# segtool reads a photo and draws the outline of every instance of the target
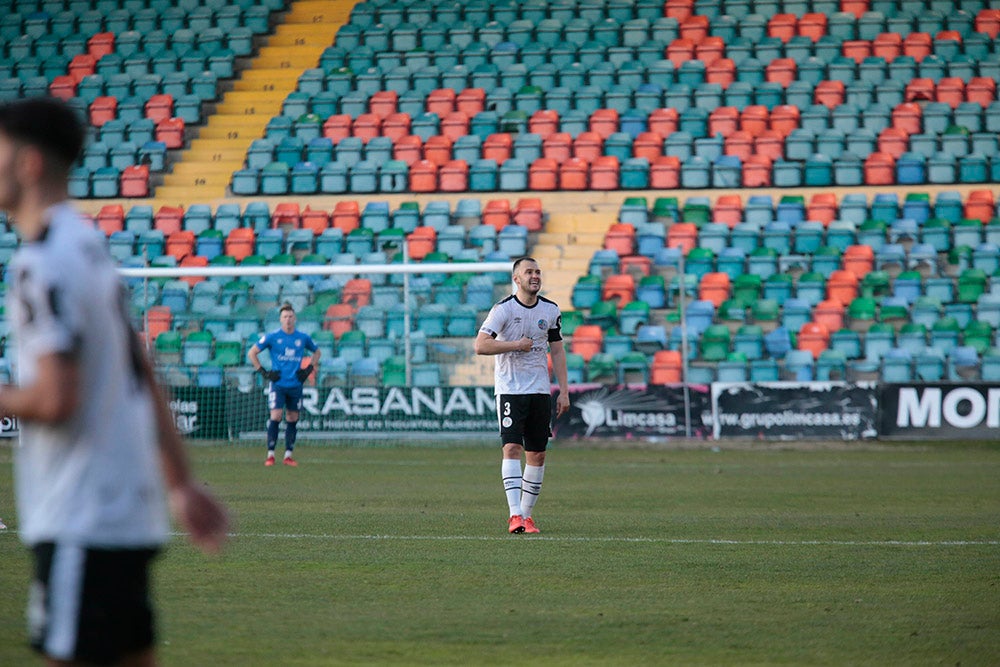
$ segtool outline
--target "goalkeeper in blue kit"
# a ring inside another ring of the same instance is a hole
[[[280,328],[261,337],[248,351],[248,359],[257,371],[269,382],[268,393],[269,420],[267,426],[267,450],[266,466],[273,466],[275,462],[275,451],[283,412],[286,420],[284,465],[298,466],[292,455],[297,435],[297,424],[301,407],[304,383],[312,373],[320,358],[320,351],[309,335],[296,329],[296,315],[293,306],[286,302],[280,308]],[[271,357],[271,369],[264,369],[258,355],[267,349]],[[303,360],[308,357],[308,363],[303,367]]]

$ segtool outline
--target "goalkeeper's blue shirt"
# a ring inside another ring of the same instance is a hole
[[[273,382],[274,385],[286,388],[294,388],[301,387],[303,383],[296,378],[296,371],[300,368],[303,358],[318,349],[312,338],[306,333],[296,330],[289,334],[279,329],[261,337],[256,345],[261,351],[269,350],[271,358],[271,370],[278,370],[281,374],[280,379]]]

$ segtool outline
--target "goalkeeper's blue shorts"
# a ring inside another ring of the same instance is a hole
[[[300,410],[302,400],[303,390],[302,386],[294,387],[281,387],[271,383],[268,395],[268,401],[269,409],[283,409],[296,412]]]

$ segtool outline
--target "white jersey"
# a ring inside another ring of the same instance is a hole
[[[528,337],[534,341],[530,352],[509,352],[496,355],[495,364],[495,394],[551,394],[551,386],[548,364],[549,343],[562,340],[560,331],[561,317],[559,307],[552,301],[540,296],[533,307],[526,306],[512,294],[494,305],[483,324],[480,331],[500,341],[512,341]]]
[[[21,245],[8,269],[11,283],[6,306],[16,342],[18,379],[23,386],[34,382],[39,358],[53,353],[73,355],[78,361],[81,392],[79,408],[69,420],[58,426],[20,421],[21,443],[15,462],[20,535],[27,544],[54,540],[91,547],[131,547],[159,545],[167,540],[169,525],[159,461],[152,397],[140,380],[134,336],[128,322],[124,288],[106,248],[104,237],[81,219],[69,204],[61,204],[50,209],[48,230],[38,240]]]

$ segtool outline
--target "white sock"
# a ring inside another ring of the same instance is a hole
[[[285,450],[284,454],[284,458],[287,459],[292,458],[292,451],[290,450]]]
[[[502,459],[502,478],[511,516],[520,514],[520,509],[522,497],[521,489],[522,485],[522,479],[521,464],[520,460],[514,459]]]
[[[533,507],[537,501],[540,491],[544,475],[544,466],[536,466],[526,465],[524,469],[523,478],[521,500],[521,515],[526,518],[531,516]]]

